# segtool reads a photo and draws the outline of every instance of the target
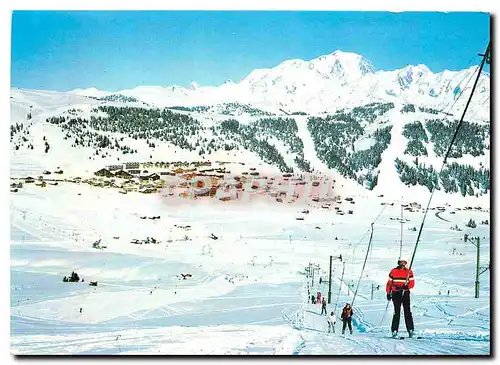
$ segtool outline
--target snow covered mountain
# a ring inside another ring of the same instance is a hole
[[[190,106],[199,105],[208,105],[226,102],[250,103],[261,108],[282,108],[310,113],[330,112],[342,107],[359,105],[376,101],[387,102],[407,102],[447,111],[460,92],[473,86],[469,79],[476,69],[475,67],[459,71],[445,71],[433,74],[425,65],[410,65],[400,70],[375,72],[370,62],[358,54],[336,51],[309,61],[297,59],[285,61],[273,68],[267,69],[256,69],[238,83],[226,82],[220,86],[201,86],[194,82],[187,88],[176,86],[163,87],[159,86],[138,87],[133,89],[120,91],[120,94],[135,97],[145,102],[164,107],[178,105]],[[490,75],[484,72],[480,79],[474,104],[470,110],[471,114],[475,113],[482,118],[489,118]],[[102,96],[110,93],[93,89],[75,91],[80,95]],[[452,113],[462,110],[467,98],[462,98],[453,106]]]
[[[145,86],[113,93],[96,89],[76,90],[66,93],[11,89],[11,142],[14,160],[21,165],[27,159],[47,168],[63,164],[70,170],[74,160],[85,161],[89,171],[100,164],[120,161],[151,160],[165,160],[165,156],[194,160],[206,159],[245,160],[279,171],[311,171],[332,175],[350,189],[364,188],[379,194],[407,195],[410,190],[423,196],[434,186],[445,192],[487,200],[489,188],[489,73],[482,74],[477,89],[447,167],[438,175],[445,150],[451,139],[454,126],[470,93],[476,68],[453,72],[432,73],[425,65],[408,66],[400,70],[375,72],[371,63],[358,54],[338,51],[309,61],[288,60],[273,68],[255,70],[238,83],[228,81],[217,87],[201,86],[192,81],[190,88]],[[34,148],[38,143],[41,153],[35,153]]]

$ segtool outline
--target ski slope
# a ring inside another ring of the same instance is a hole
[[[416,286],[412,293],[412,308],[416,332],[422,339],[395,340],[390,338],[391,306],[386,314],[385,282],[399,255],[400,223],[391,219],[400,215],[399,203],[383,206],[384,198],[355,197],[354,214],[340,216],[331,211],[315,209],[305,204],[279,204],[272,202],[223,202],[202,200],[180,200],[159,194],[145,195],[136,193],[120,194],[115,190],[62,182],[57,186],[40,187],[30,184],[10,195],[11,241],[10,261],[11,279],[11,351],[15,354],[291,354],[299,355],[319,354],[487,355],[491,353],[490,330],[490,292],[489,271],[480,276],[480,298],[474,300],[475,247],[462,241],[463,233],[481,237],[481,266],[490,262],[489,226],[478,224],[485,219],[490,219],[489,212],[455,210],[453,205],[440,214],[448,223],[429,213],[414,264]],[[340,319],[336,325],[336,334],[327,334],[326,316],[320,316],[320,306],[307,303],[307,286],[312,281],[303,274],[310,261],[321,267],[310,291],[327,293],[327,287],[318,283],[318,276],[327,277],[329,256],[342,254],[346,265],[344,283],[339,283],[342,265],[338,260],[333,261],[332,302],[326,310],[339,312],[344,303],[353,299],[345,284],[357,284],[366,253],[370,224],[380,214],[374,225],[372,246],[354,305],[354,335],[340,336]],[[405,212],[403,235],[403,257],[410,257],[417,233],[407,229],[421,224],[422,213]],[[62,277],[68,275],[75,270],[86,282],[62,283]],[[135,245],[130,240],[156,237],[160,244]],[[296,221],[296,211],[304,207],[311,209],[304,221]],[[91,247],[98,238],[107,246],[103,251]],[[474,229],[464,227],[471,217],[479,226]],[[140,219],[141,215],[162,217],[156,220]],[[370,299],[372,284],[380,287]],[[180,275],[187,273],[193,276],[184,281]],[[463,231],[449,230],[456,223]],[[98,287],[89,286],[88,281],[98,281]],[[404,335],[403,318],[399,329]]]

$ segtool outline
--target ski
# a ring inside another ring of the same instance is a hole
[[[399,337],[395,337],[391,336],[391,338],[396,339],[404,340],[406,337],[403,336]],[[416,339],[422,339],[422,337],[420,336],[414,336],[416,337],[412,337],[410,338]],[[411,337],[407,337],[409,338]]]

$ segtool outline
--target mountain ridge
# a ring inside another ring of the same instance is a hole
[[[228,80],[219,86],[200,86],[195,80],[186,88],[179,86],[140,86],[135,88],[122,90],[115,93],[133,97],[159,107],[178,105],[183,106],[210,105],[226,102],[250,103],[258,107],[266,108],[285,107],[310,113],[328,112],[352,104],[352,100],[367,102],[375,100],[392,102],[403,101],[416,104],[432,106],[441,110],[452,104],[459,90],[469,89],[472,85],[465,86],[472,72],[476,70],[475,65],[459,71],[444,70],[435,74],[424,64],[410,65],[394,70],[375,70],[369,61],[357,54],[338,50],[327,55],[323,55],[308,61],[298,59],[286,60],[272,68],[255,69],[237,83]],[[479,103],[483,104],[489,96],[490,82],[490,75],[483,71],[478,86]],[[69,93],[94,96],[98,90],[93,88],[84,90],[78,89]],[[472,111],[484,117],[489,116],[489,109],[480,108]],[[459,100],[453,111],[463,109],[465,100]],[[98,91],[108,95],[108,91]]]

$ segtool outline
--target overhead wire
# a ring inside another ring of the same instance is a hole
[[[448,157],[450,153],[459,131],[473,96],[483,68],[490,51],[490,42],[489,42],[480,64],[478,68],[479,71],[471,91],[471,93],[465,107],[459,122],[456,128],[443,160],[438,175],[439,176],[447,162]],[[412,254],[404,284],[405,286],[408,284],[410,272],[413,265],[414,260],[425,222],[434,193],[436,190],[436,186],[433,186],[423,217]],[[381,322],[381,325],[384,319],[388,308],[389,302],[388,300]],[[452,107],[458,100],[463,93],[463,89],[453,104]],[[467,86],[470,81],[471,77],[467,84]],[[474,75],[477,70],[472,74]]]

